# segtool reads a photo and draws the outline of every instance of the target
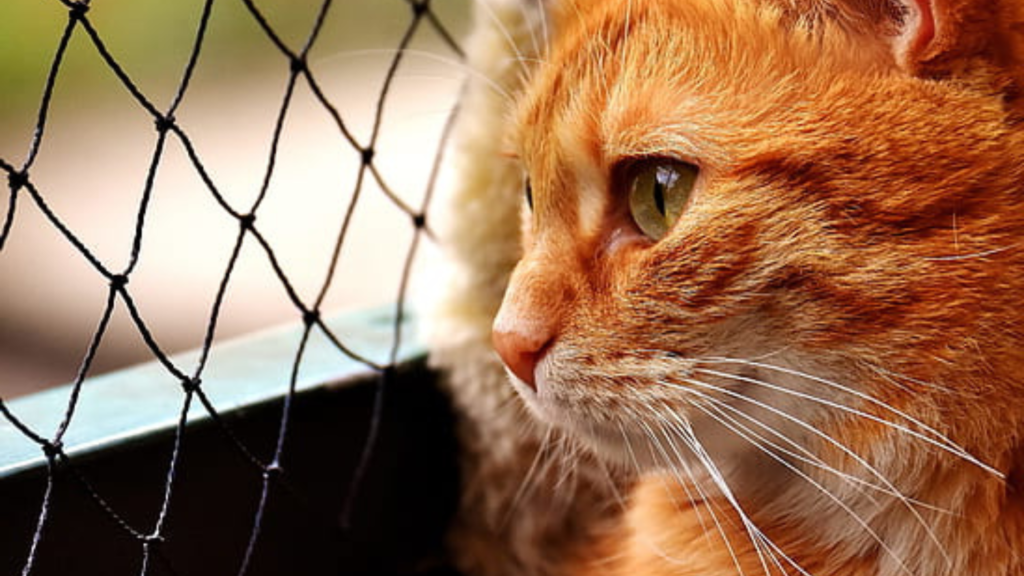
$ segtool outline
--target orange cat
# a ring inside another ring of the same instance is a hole
[[[580,538],[560,569],[564,574],[657,575],[969,576],[1024,575],[1024,32],[1024,2],[1016,0],[567,0],[555,8],[551,42],[518,100],[514,142],[526,175],[524,248],[494,325],[493,340],[529,410],[586,446],[611,467],[641,474],[640,485],[623,499],[624,516],[593,539]]]

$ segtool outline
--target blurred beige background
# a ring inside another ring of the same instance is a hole
[[[118,272],[128,263],[138,206],[157,136],[151,120],[100,61],[82,29],[72,39],[56,88],[41,152],[29,174],[51,207],[107,267]],[[73,380],[106,302],[107,284],[48,222],[26,193],[20,196],[13,231],[0,255],[0,398]],[[237,2],[216,2],[203,52],[191,86],[176,116],[221,192],[235,208],[244,213],[258,193],[265,173],[273,128],[286,85],[288,65]],[[216,292],[237,234],[237,223],[219,208],[191,166],[179,141],[170,137],[160,166],[147,218],[140,262],[128,285],[155,338],[169,353],[200,346]],[[356,181],[358,158],[300,79],[284,128],[273,179],[257,220],[303,300],[313,301],[321,285],[337,233]],[[441,130],[458,92],[462,72],[456,60],[425,22],[403,64],[386,105],[376,162],[392,188],[414,207],[420,203]],[[309,66],[358,139],[367,143],[385,70],[411,15],[404,0],[347,0],[335,3]],[[199,0],[93,0],[89,17],[117,59],[159,109],[168,107],[185,64],[202,4]],[[19,167],[24,162],[32,137],[42,86],[67,15],[57,0],[4,0],[0,5],[0,158]],[[343,310],[394,301],[411,231],[408,220],[368,178],[325,310]],[[299,318],[255,241],[248,239],[231,282],[217,332],[219,340]],[[120,302],[92,373],[98,373],[152,358]],[[319,1],[266,0],[258,4],[291,47],[300,46],[318,8]],[[467,0],[439,0],[432,5],[458,37],[466,30]],[[0,216],[6,215],[6,186]]]

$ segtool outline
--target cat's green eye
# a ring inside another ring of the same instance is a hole
[[[640,163],[631,173],[629,196],[629,207],[632,218],[641,231],[653,240],[658,240],[664,237],[682,213],[686,206],[696,181],[698,169],[695,165],[666,160]]]

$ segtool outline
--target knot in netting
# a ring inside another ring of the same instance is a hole
[[[375,151],[372,147],[370,148],[366,148],[361,150],[361,160],[364,165],[368,165],[371,164],[375,155]]]
[[[117,274],[111,276],[109,280],[111,288],[116,291],[120,291],[127,285],[128,281],[128,276],[124,274]]]
[[[305,60],[301,57],[292,57],[290,63],[290,69],[292,73],[297,74],[303,73],[306,69],[306,65]]]
[[[87,0],[81,0],[76,2],[72,2],[69,6],[69,14],[70,18],[77,21],[83,19],[90,8],[89,4]]]
[[[57,441],[53,442],[49,441],[44,441],[42,445],[42,450],[45,456],[50,460],[57,458],[62,453],[63,445],[61,441]]]
[[[311,326],[319,322],[320,318],[320,314],[318,310],[308,310],[303,313],[303,321],[306,326]]]
[[[423,213],[418,213],[412,216],[412,223],[417,229],[421,229],[425,228],[426,222],[426,215]]]
[[[279,462],[280,461],[275,460],[266,466],[263,470],[263,475],[266,480],[273,480],[283,475],[284,471]]]
[[[410,2],[410,6],[412,10],[415,17],[418,18],[422,17],[427,11],[429,7],[429,0],[421,0],[417,1]]]
[[[159,133],[163,134],[169,130],[173,127],[175,123],[175,118],[171,115],[166,116],[159,116],[155,118],[155,123],[156,129]]]
[[[28,181],[28,174],[24,171],[18,171],[8,173],[8,184],[11,191],[16,192],[23,187],[27,185]]]
[[[257,216],[253,213],[249,213],[240,216],[239,221],[240,225],[243,230],[250,231],[252,230]]]
[[[192,378],[186,378],[181,381],[181,386],[184,392],[188,394],[192,394],[199,390],[201,383],[201,379],[197,377]]]

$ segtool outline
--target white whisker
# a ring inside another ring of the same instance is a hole
[[[538,54],[542,52],[543,48],[547,41],[547,37],[545,33],[543,38],[538,38],[535,26],[529,25],[529,38],[532,50],[534,54]],[[520,14],[524,22],[528,22],[533,18],[526,2],[517,2]],[[546,26],[545,10],[541,7],[534,9],[539,16],[542,28]]]
[[[529,72],[524,63],[526,59],[519,44],[514,38],[507,25],[497,14],[488,1],[484,0],[477,0],[475,4],[479,9],[483,10],[486,17],[500,32],[511,51],[516,56],[516,61],[521,64],[521,73],[528,76]],[[525,11],[521,14],[526,18],[527,17]]]
[[[499,94],[507,101],[512,101],[513,97],[507,90],[490,77],[461,60],[432,52],[416,49],[406,48],[403,53],[448,65],[466,75],[480,81],[495,92]],[[361,50],[351,50],[334,54],[317,62],[328,62],[332,60],[373,56],[392,56],[397,53],[398,49],[365,49]],[[415,75],[403,75],[403,77],[412,77]]]
[[[712,404],[706,408],[712,408],[724,418],[757,440],[754,444],[760,443],[759,449],[767,446],[775,452],[791,459],[814,467],[833,475],[850,484],[867,497],[872,498],[861,489],[866,488],[891,496],[899,498],[906,498],[902,494],[841,471],[817,457],[806,447],[802,446],[785,434],[775,429],[751,415],[716,398],[698,391],[692,392]],[[800,453],[782,446],[760,434],[732,416],[725,413],[730,412],[782,440]],[[694,403],[697,408],[706,411],[704,406]]]
[[[774,406],[726,388],[692,379],[686,378],[685,382],[690,385],[714,391],[746,402],[770,412],[790,422],[807,431],[838,449],[867,471],[895,494],[898,499],[911,513],[924,529],[944,557],[948,558],[947,553],[932,529],[910,502],[885,476],[861,456],[842,443],[808,423]],[[683,391],[693,392],[691,388],[677,384],[666,382],[660,382],[660,384]]]
[[[654,430],[649,426],[644,418],[637,418],[637,421],[643,429],[651,445],[664,459],[666,466],[668,466],[672,460],[668,455],[663,443]],[[646,541],[647,546],[658,555],[663,560],[672,564],[681,565],[685,565],[685,560],[679,559],[671,556],[663,549],[654,542]],[[665,490],[674,501],[673,493],[669,486],[665,483]],[[677,476],[677,479],[683,487],[685,484],[681,478]],[[686,494],[692,499],[689,495],[688,489]]]
[[[713,501],[702,488],[697,480],[686,459],[680,452],[675,443],[669,441],[669,445],[676,455],[676,461],[690,480],[690,484],[700,497],[702,502],[706,502],[706,507],[716,528],[722,539],[739,576],[745,576],[744,571],[730,539],[715,510]],[[710,535],[697,506],[685,481],[680,477],[678,468],[672,467],[673,472],[677,477],[687,496],[694,504],[694,508],[706,538],[710,541]],[[681,434],[672,422],[659,417],[659,421],[666,429],[666,435],[670,429]],[[680,437],[686,443],[685,438]]]
[[[905,573],[911,574],[912,572],[903,559],[899,557],[896,553],[867,522],[867,521],[847,504],[833,494],[823,485],[783,458],[766,448],[712,411],[711,407],[696,404],[695,406],[710,418],[717,422],[792,472],[815,488],[838,506],[863,528],[882,549],[896,560]]]
[[[1001,253],[1018,247],[1019,243],[1015,243],[1006,246],[967,254],[957,254],[945,256],[925,257],[924,260],[931,261],[955,261],[971,259],[982,258]]]
[[[745,365],[783,373],[812,381],[849,394],[887,411],[922,429],[933,437],[928,436],[910,428],[861,411],[854,411],[857,415],[898,430],[963,459],[1000,478],[1006,478],[1003,473],[976,458],[963,448],[932,427],[909,415],[863,392],[827,379],[784,367],[743,359],[717,357],[702,360],[709,363],[728,363]],[[801,393],[782,387],[776,387],[779,391],[822,403],[830,402],[815,396]],[[847,411],[854,409],[833,403],[835,408]],[[745,377],[732,375],[727,376],[742,381]]]
[[[607,488],[619,510],[624,514],[629,508],[629,502],[623,494],[620,488],[620,483],[616,481],[613,471],[609,469],[605,461],[600,458],[594,458],[595,467],[602,472],[600,478],[604,483],[604,487]]]
[[[892,371],[870,363],[866,363],[867,368],[882,377],[888,382],[901,390],[910,392],[910,388],[898,380],[904,380],[918,385],[923,387],[941,391],[946,394],[957,394],[966,395],[961,391],[952,388],[925,381]]]
[[[618,425],[619,430],[623,439],[625,449],[634,468],[634,473],[639,474],[641,473],[642,469],[637,458],[630,441],[629,436],[621,422]]]
[[[705,468],[711,478],[727,501],[731,505],[743,524],[753,546],[763,570],[766,576],[770,576],[769,562],[785,575],[786,571],[775,553],[781,555],[784,560],[805,576],[813,576],[808,573],[786,554],[754,524],[736,498],[725,479],[711,457],[700,443],[688,422],[673,414],[679,425],[680,437],[688,446]]]
[[[521,481],[518,489],[514,495],[506,510],[500,523],[502,527],[507,526],[518,507],[527,494],[531,492],[535,489],[537,484],[535,480],[541,461],[543,460],[553,433],[553,427],[548,425],[535,455],[530,466]]]
[[[541,29],[541,33],[544,45],[546,46],[551,36],[551,31],[549,26],[547,10],[541,9],[539,11]],[[543,53],[539,48],[537,54]]]
[[[565,441],[560,443],[565,455],[556,460],[561,470],[553,485],[549,487],[555,492],[561,489],[564,489],[571,493],[576,491],[578,483],[578,477],[576,473],[576,467],[572,464],[579,461],[578,450],[574,444],[567,444]]]

